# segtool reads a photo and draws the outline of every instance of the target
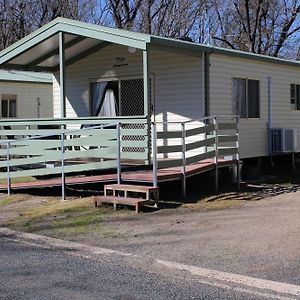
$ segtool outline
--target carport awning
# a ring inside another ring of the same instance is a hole
[[[14,69],[44,71],[52,72],[59,69],[59,33],[64,32],[64,51],[65,65],[70,64],[112,43],[144,50],[146,49],[146,45],[150,40],[150,36],[145,34],[136,33],[123,30],[104,27],[61,18],[58,18],[4,50],[0,54],[0,68],[5,69]]]

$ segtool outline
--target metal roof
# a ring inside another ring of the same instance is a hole
[[[64,32],[65,36],[65,53],[66,65],[71,64],[80,59],[113,43],[143,50],[153,47],[163,48],[167,51],[181,51],[189,53],[191,55],[199,56],[203,52],[220,54],[230,56],[250,59],[286,65],[299,66],[300,62],[293,60],[289,60],[234,50],[200,44],[169,38],[161,37],[118,29],[91,24],[62,18],[57,18],[4,50],[0,52],[0,68],[22,70],[54,72],[58,68],[59,40],[59,32]]]
[[[39,83],[52,84],[52,74],[48,73],[34,72],[16,71],[4,70],[0,70],[0,81],[21,82],[35,83]]]

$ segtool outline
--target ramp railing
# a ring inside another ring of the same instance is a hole
[[[153,185],[157,187],[158,181],[157,173],[159,169],[174,168],[181,168],[182,178],[183,193],[186,194],[186,187],[187,167],[194,164],[208,161],[212,162],[215,170],[215,187],[218,191],[218,169],[220,160],[229,160],[236,164],[237,170],[237,181],[238,189],[240,184],[239,171],[239,116],[211,116],[196,120],[190,120],[182,122],[160,122],[152,123],[152,152],[153,174]]]
[[[133,119],[126,118],[119,120],[105,119],[104,121],[99,119],[95,120],[89,120],[88,124],[82,125],[83,121],[73,123],[69,120],[58,120],[55,129],[53,125],[53,120],[47,121],[38,121],[38,124],[31,121],[27,122],[24,129],[24,122],[0,122],[4,129],[0,130],[0,135],[7,138],[0,141],[0,179],[7,179],[7,191],[10,195],[11,189],[11,180],[18,177],[39,176],[45,176],[61,174],[62,182],[62,198],[65,199],[65,174],[78,174],[87,171],[91,171],[112,170],[112,172],[117,172],[117,180],[121,183],[121,166],[123,161],[130,160],[140,160],[138,161],[146,165],[149,156],[148,145],[148,128],[146,119],[137,118]],[[66,129],[76,127],[77,124],[77,129]]]

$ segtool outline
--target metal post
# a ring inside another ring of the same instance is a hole
[[[27,136],[26,134],[27,139],[31,138],[30,137],[28,133],[30,129],[30,125],[26,125]],[[29,158],[31,156],[28,155],[25,157]]]
[[[119,122],[117,125],[117,180],[118,184],[121,184],[121,125]]]
[[[40,105],[41,107],[40,99],[41,98],[37,97],[37,117],[40,118]]]
[[[7,194],[10,195],[11,195],[11,184],[10,167],[10,151],[9,153],[10,147],[10,142],[7,142]]]
[[[151,124],[152,140],[152,158],[153,176],[153,186],[156,187],[158,186],[157,173],[157,166],[158,168],[157,159],[157,137],[156,124],[154,123]]]
[[[219,188],[218,168],[218,128],[217,117],[215,116],[213,117],[214,131],[214,137],[215,141],[214,146],[215,156],[214,156],[215,174],[215,191],[218,192]]]
[[[149,49],[146,48],[143,52],[143,75],[144,95],[144,116],[146,116],[147,120],[148,137],[149,135],[150,137],[150,128],[151,116],[150,101],[149,82],[150,84],[149,64]],[[151,160],[150,143],[150,139],[148,139],[148,161],[150,164]]]
[[[183,122],[181,123],[182,135],[182,192],[184,199],[186,196],[186,132],[185,123]]]
[[[65,150],[64,143],[65,135],[64,131],[62,131],[61,136],[61,177],[62,185],[61,183],[62,193],[62,200],[65,200],[66,196],[65,178],[65,174],[64,167],[65,167],[64,162],[64,154]]]
[[[59,32],[59,65],[60,85],[60,97],[61,113],[61,117],[64,118],[66,113],[65,104],[66,87],[65,82],[65,36],[63,32]]]
[[[295,171],[296,170],[295,159],[295,152],[292,152],[292,170]]]
[[[239,118],[237,115],[236,120],[236,134],[237,138],[236,143],[237,152],[236,157],[236,164],[237,180],[237,190],[240,190],[240,164],[239,147]]]

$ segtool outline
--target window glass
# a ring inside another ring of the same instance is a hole
[[[9,117],[14,118],[16,117],[16,100],[10,100],[9,103]]]
[[[300,85],[296,84],[291,84],[290,87],[290,105],[292,110],[300,110]]]
[[[8,116],[8,100],[2,100],[1,104],[2,114],[2,118],[7,118]]]
[[[259,118],[260,113],[259,108],[259,81],[257,80],[248,80],[248,118]]]
[[[259,104],[260,103],[259,98],[259,80],[253,80],[241,78],[233,78],[233,113],[238,115],[242,118],[259,118],[260,113]]]
[[[236,78],[234,78],[233,81],[233,114],[240,115],[240,117],[245,118],[247,114],[246,109],[246,79]]]

